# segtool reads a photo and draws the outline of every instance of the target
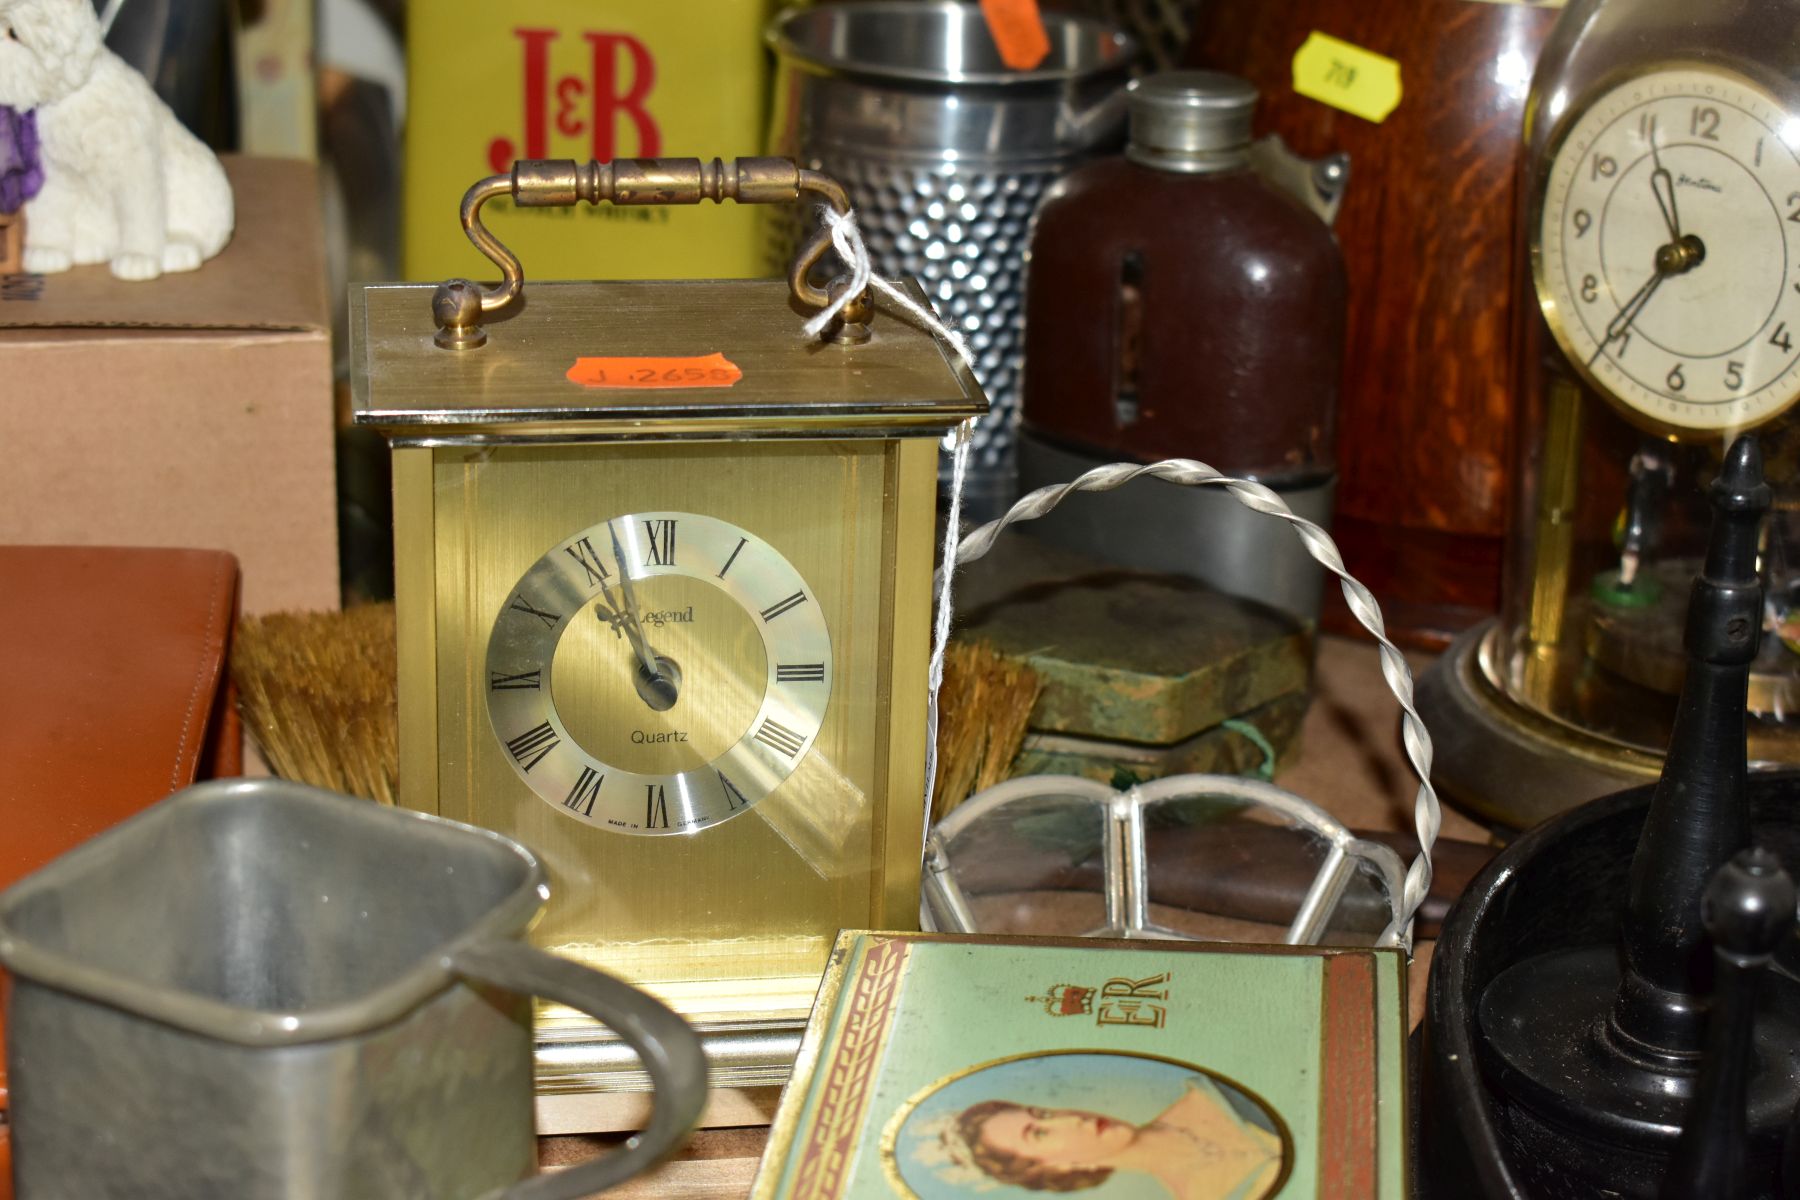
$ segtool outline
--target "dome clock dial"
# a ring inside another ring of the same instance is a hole
[[[1534,272],[1540,304],[1557,342],[1584,378],[1637,425],[1665,436],[1696,439],[1755,426],[1790,406],[1800,390],[1800,122],[1748,79],[1712,68],[1684,67],[1642,73],[1602,94],[1573,119],[1551,158],[1534,227]]]

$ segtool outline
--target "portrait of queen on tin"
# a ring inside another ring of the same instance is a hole
[[[1233,1082],[1193,1065],[1151,1057],[1098,1051],[1023,1056],[989,1063],[937,1083],[901,1107],[883,1134],[883,1165],[898,1193],[920,1200],[942,1200],[981,1194],[996,1200],[1045,1193],[1079,1193],[1094,1200],[1262,1200],[1275,1194],[1289,1174],[1293,1148],[1284,1123],[1264,1102]]]

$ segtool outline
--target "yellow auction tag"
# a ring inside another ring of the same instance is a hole
[[[1296,52],[1292,62],[1294,91],[1375,123],[1383,122],[1403,97],[1399,62],[1314,30]]]

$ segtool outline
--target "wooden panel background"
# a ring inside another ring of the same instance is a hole
[[[1523,267],[1514,251],[1517,163],[1524,103],[1532,69],[1556,12],[1522,5],[1450,0],[1347,4],[1340,0],[1203,0],[1186,63],[1243,74],[1263,91],[1257,132],[1278,132],[1297,152],[1310,157],[1341,150],[1351,154],[1350,185],[1336,225],[1350,277],[1350,309],[1338,452],[1341,470],[1335,531],[1350,569],[1375,591],[1393,630],[1416,644],[1435,644],[1499,606],[1502,547],[1513,477],[1511,419],[1515,391],[1512,318]],[[1401,64],[1404,99],[1382,124],[1370,123],[1293,92],[1293,52],[1316,30],[1394,58]],[[1327,626],[1350,628],[1335,589],[1327,589],[1338,610]]]

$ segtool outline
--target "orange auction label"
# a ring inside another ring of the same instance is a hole
[[[669,357],[580,357],[566,373],[567,379],[588,387],[629,389],[664,388],[729,388],[742,378],[741,369],[719,352],[703,356]]]
[[[1037,67],[1048,54],[1051,48],[1039,10],[1038,0],[981,0],[980,7],[1004,63],[1012,69],[1027,70]]]

